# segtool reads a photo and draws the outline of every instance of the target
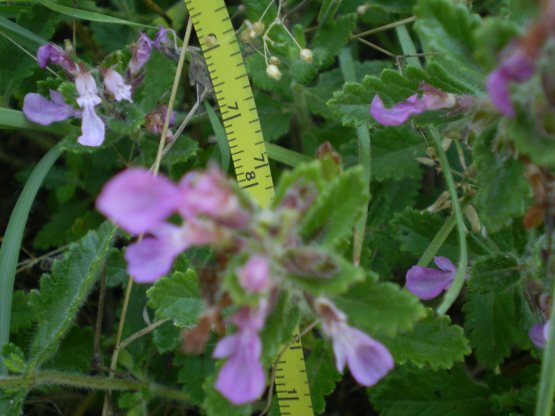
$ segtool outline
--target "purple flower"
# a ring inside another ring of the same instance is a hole
[[[545,327],[549,325],[549,320],[547,324],[536,324],[529,329],[528,335],[531,340],[538,348],[543,349],[545,346],[547,338],[545,332]]]
[[[97,94],[97,87],[94,79],[90,72],[86,72],[78,75],[75,80],[75,83],[79,96],[77,100],[78,105],[83,109],[82,118],[82,135],[78,138],[78,142],[83,145],[90,146],[99,146],[103,143],[105,135],[105,125],[95,112],[94,107],[102,101]]]
[[[244,404],[259,399],[264,392],[266,387],[264,370],[260,362],[262,345],[258,332],[264,324],[266,313],[265,303],[257,308],[242,307],[230,320],[238,326],[238,331],[221,339],[218,343],[213,353],[214,358],[222,359],[227,358],[226,362],[220,370],[216,383],[216,387],[228,400],[237,405]]]
[[[149,60],[152,48],[152,41],[146,34],[141,32],[139,35],[139,38],[132,48],[132,55],[131,59],[129,63],[129,70],[132,77],[136,76],[147,61]]]
[[[329,301],[323,298],[318,298],[315,302],[316,310],[322,318],[322,327],[326,335],[332,338],[337,370],[342,373],[346,364],[357,382],[366,386],[373,386],[392,369],[394,365],[393,359],[386,347],[363,332],[348,325],[346,321],[346,316]]]
[[[271,287],[273,282],[269,279],[270,269],[268,259],[264,256],[258,254],[251,257],[243,267],[237,269],[237,275],[240,283],[245,290],[250,293],[259,293]]]
[[[74,73],[79,69],[75,63],[63,49],[56,45],[52,43],[47,44],[43,45],[37,50],[37,60],[41,68],[45,68],[48,64],[49,60],[53,64],[61,66],[65,70],[70,73]]]
[[[55,90],[50,90],[50,100],[37,93],[30,93],[25,95],[24,100],[23,111],[26,117],[31,121],[45,126],[55,122],[61,121],[71,117],[79,117],[82,113],[78,110],[76,110],[70,105],[65,102],[62,94]]]
[[[414,266],[406,273],[406,286],[409,291],[420,298],[424,300],[435,298],[443,291],[450,287],[454,279],[457,272],[456,266],[446,257],[437,256],[433,260],[440,270],[419,266]]]
[[[511,98],[509,86],[510,82],[514,82],[521,83],[532,77],[535,70],[535,61],[526,51],[518,47],[511,50],[502,61],[500,66],[490,73],[487,80],[487,90],[493,104],[500,112],[509,117],[514,117],[515,113]]]
[[[454,107],[457,103],[456,98],[453,94],[447,93],[425,84],[421,86],[423,92],[422,96],[415,94],[411,96],[404,101],[397,104],[390,108],[386,108],[379,95],[375,95],[370,106],[370,113],[375,120],[382,125],[393,126],[403,124],[410,116],[420,114],[429,110],[435,110]]]
[[[167,107],[164,103],[152,111],[145,116],[145,128],[150,132],[158,136],[163,130],[165,119],[167,112]],[[175,122],[176,113],[172,111],[169,122],[169,127],[172,127]],[[173,137],[171,131],[168,130],[167,135],[167,139],[171,140]]]
[[[103,72],[104,78],[104,85],[109,93],[113,95],[116,101],[127,100],[132,103],[131,92],[132,87],[130,85],[126,84],[122,76],[116,71],[110,68]]]
[[[144,168],[130,168],[113,177],[104,187],[97,200],[96,208],[126,231],[136,235],[150,231],[158,226],[172,213],[176,211],[180,198],[180,193],[178,187],[166,178],[159,176],[155,177]]]
[[[156,34],[154,38],[153,44],[155,48],[160,49],[167,45],[170,41],[168,37],[168,32],[165,28],[161,26]]]
[[[205,172],[189,172],[181,181],[179,185],[182,191],[183,196],[179,209],[180,213],[186,218],[192,218],[203,215],[223,225],[235,228],[244,228],[248,223],[250,216],[248,212],[241,206],[241,202],[235,192],[230,183],[223,173],[217,168],[212,166]]]

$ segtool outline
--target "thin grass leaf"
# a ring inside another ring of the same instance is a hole
[[[63,136],[73,133],[77,133],[79,129],[75,126],[72,126],[69,122],[57,123],[48,126],[44,126],[29,122],[21,111],[5,108],[0,108],[0,129],[23,129],[47,132]]]
[[[206,110],[211,124],[213,129],[216,136],[218,147],[220,152],[222,169],[227,172],[230,162],[230,152],[229,145],[225,131],[220,121],[215,112],[209,104],[205,100],[204,105]]]
[[[32,172],[27,181],[20,196],[17,201],[9,221],[0,249],[0,347],[8,343],[9,339],[10,320],[13,289],[17,263],[19,255],[23,234],[29,213],[37,193],[45,177],[61,153],[59,146],[55,146],[41,159]],[[6,369],[0,356],[0,375],[7,374]]]

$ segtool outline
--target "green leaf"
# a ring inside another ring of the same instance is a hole
[[[282,78],[278,81],[270,77],[266,73],[266,63],[264,57],[259,54],[255,53],[248,56],[245,60],[245,65],[254,85],[255,86],[265,91],[272,92],[278,92],[285,96],[289,96],[291,93],[289,87],[291,80],[287,72],[283,73]]]
[[[85,10],[66,6],[47,0],[37,0],[43,5],[48,8],[61,14],[62,14],[84,20],[106,23],[128,25],[144,27],[153,27],[151,26],[129,21],[93,11]]]
[[[326,402],[325,397],[334,391],[336,383],[341,380],[341,376],[335,367],[333,354],[330,347],[329,343],[325,342],[321,340],[317,340],[315,346],[306,360],[307,377],[310,388],[312,407],[315,414],[320,414],[324,412],[326,407]]]
[[[378,337],[387,347],[398,363],[404,363],[409,361],[420,367],[427,365],[433,369],[451,368],[455,362],[464,360],[464,356],[471,352],[462,328],[457,325],[452,325],[449,316],[435,316],[432,310],[428,308],[428,315],[425,319],[418,321],[411,332],[397,334],[394,338],[388,337]]]
[[[262,129],[263,136],[266,141],[271,142],[285,135],[289,130],[291,114],[291,110],[280,101],[269,95],[261,93],[255,93],[255,99]]]
[[[172,322],[167,322],[156,328],[153,332],[153,342],[159,354],[163,354],[174,351],[180,344],[181,340],[181,332],[178,328],[174,326]]]
[[[478,94],[482,92],[484,87],[484,76],[482,70],[473,58],[473,52],[475,48],[474,32],[480,24],[480,17],[476,14],[471,14],[463,4],[457,4],[448,0],[420,0],[415,9],[416,17],[415,30],[420,38],[424,53],[431,54],[437,54],[427,60],[436,64],[447,74],[450,81],[466,89],[468,93]]]
[[[44,179],[51,167],[60,155],[60,149],[56,146],[49,151],[41,160],[34,169],[28,179],[19,197],[10,217],[0,249],[0,347],[9,341],[10,323],[10,317],[12,305],[12,296],[17,263],[20,251],[23,234],[27,220],[36,195]],[[0,375],[5,373],[5,369],[0,361]]]
[[[2,358],[5,365],[10,372],[15,373],[22,373],[26,370],[26,365],[25,356],[22,350],[16,344],[10,343],[3,346],[1,353]]]
[[[221,160],[220,165],[223,171],[227,172],[229,168],[230,158],[230,150],[227,136],[223,126],[215,112],[206,100],[204,106],[209,118],[210,123],[215,134],[220,155]]]
[[[445,415],[454,416],[484,415],[489,414],[492,404],[490,400],[491,393],[485,385],[476,383],[468,377],[462,366],[458,366],[450,371],[434,371],[412,368],[407,366],[400,368],[392,373],[371,392],[371,401],[382,416],[441,416]]]
[[[178,381],[182,384],[184,389],[190,396],[193,403],[197,405],[201,405],[205,397],[205,393],[203,388],[203,384],[206,379],[214,373],[215,369],[214,361],[208,353],[196,356],[186,355],[179,355],[175,358],[174,365],[179,366]]]
[[[90,371],[93,354],[94,336],[93,328],[89,327],[81,328],[74,326],[67,334],[60,346],[55,356],[48,363],[45,367],[70,372],[86,372]]]
[[[470,292],[466,296],[463,311],[465,315],[465,329],[469,336],[470,341],[476,357],[479,362],[489,368],[494,368],[503,362],[511,353],[511,347],[519,341],[523,332],[520,327],[521,313],[518,303],[524,301],[518,291],[508,290],[500,293],[493,292],[481,293]]]
[[[306,241],[316,240],[320,244],[326,247],[332,247],[352,233],[352,228],[363,213],[364,206],[368,203],[369,193],[363,175],[362,167],[356,167],[347,171],[333,180],[317,197],[312,206],[303,217],[300,228],[300,233]]]
[[[337,306],[347,314],[350,323],[370,334],[382,334],[391,338],[399,331],[408,331],[412,329],[415,323],[426,316],[426,310],[416,297],[393,283],[377,283],[366,282],[354,286],[346,293],[333,299]]]
[[[324,187],[324,182],[322,168],[319,161],[312,161],[314,162],[300,164],[293,170],[288,170],[283,172],[276,187],[274,200],[273,201],[273,207],[277,207],[284,197],[291,186],[296,183],[301,183],[312,184],[319,193]]]
[[[60,343],[70,328],[76,316],[96,282],[104,264],[117,229],[109,223],[105,223],[96,231],[90,231],[79,242],[72,244],[62,260],[54,263],[51,275],[43,275],[40,281],[40,291],[33,290],[30,295],[30,301],[34,312],[38,319],[37,328],[32,342],[29,366],[31,370],[38,367],[55,353]]]
[[[313,52],[314,58],[313,64],[319,69],[324,69],[333,64],[335,58],[339,53],[342,48],[346,45],[351,35],[356,23],[356,14],[344,14],[335,19],[331,24],[322,26],[318,29],[312,41],[311,46]]]
[[[185,272],[174,272],[170,277],[164,277],[156,282],[147,292],[149,300],[148,304],[150,308],[154,309],[157,319],[171,319],[177,327],[191,327],[195,325],[199,314],[202,310],[204,306],[199,291],[197,277],[194,270],[189,269]]]
[[[140,107],[146,114],[155,109],[162,99],[164,94],[171,89],[173,80],[176,70],[176,63],[170,60],[154,48],[149,59],[144,68],[145,73],[141,88],[135,93],[135,98],[137,102],[140,100]]]
[[[21,330],[30,328],[35,319],[31,310],[29,306],[28,296],[23,290],[18,290],[13,293],[12,300],[12,307],[10,325],[10,333],[16,333]]]
[[[511,119],[506,121],[506,131],[504,135],[515,143],[517,151],[529,156],[532,162],[538,165],[551,165],[555,164],[555,140],[553,134],[546,133],[546,129],[542,127],[538,128],[539,121],[536,120],[517,106],[517,116]],[[529,94],[516,94],[512,97],[523,98]],[[522,92],[529,92],[529,85],[523,86]]]
[[[267,319],[264,327],[260,333],[263,347],[262,360],[263,364],[270,364],[275,358],[281,347],[287,343],[291,338],[294,328],[298,325],[300,315],[298,307],[290,302],[290,298],[285,291],[280,296],[274,309]]]
[[[528,207],[531,195],[530,186],[524,175],[524,164],[521,160],[510,157],[500,158],[492,150],[496,138],[497,128],[486,129],[480,136],[473,147],[473,156],[477,169],[477,180],[479,184],[478,191],[475,196],[474,203],[481,221],[487,226],[490,232],[494,232],[512,223],[514,218],[523,215]]]
[[[393,179],[399,180],[405,177],[412,177],[420,175],[420,166],[416,158],[425,156],[425,144],[420,136],[413,130],[409,128],[400,126],[402,127],[391,127],[376,129],[372,137],[372,141],[371,145],[372,149],[372,173],[374,178],[378,181]]]
[[[514,38],[519,34],[518,26],[512,20],[502,17],[488,17],[483,19],[481,24],[474,32],[474,43],[476,47],[475,55],[477,60],[485,67],[489,69],[495,68],[499,63],[498,56],[502,49]]]
[[[472,274],[468,286],[473,292],[480,293],[494,292],[498,293],[507,290],[516,284],[521,278],[519,265],[516,259],[510,255],[499,254],[480,258],[472,265]]]

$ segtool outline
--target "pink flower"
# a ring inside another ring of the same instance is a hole
[[[48,64],[48,62],[61,66],[64,70],[70,73],[75,73],[78,69],[76,64],[64,50],[58,46],[52,43],[47,44],[43,45],[37,50],[37,60],[41,68],[45,68]]]
[[[205,172],[190,172],[184,176],[179,185],[182,191],[182,199],[179,208],[180,213],[186,218],[190,218],[203,215],[221,224],[234,228],[244,228],[248,223],[250,216],[248,212],[241,206],[241,202],[236,194],[229,181],[218,168],[212,166]]]
[[[122,76],[116,71],[110,68],[104,71],[104,84],[108,92],[113,95],[116,101],[127,100],[132,103],[131,92],[132,86],[126,84]]]
[[[95,112],[94,107],[102,102],[97,93],[97,87],[94,79],[90,72],[85,72],[76,76],[75,83],[79,96],[77,100],[78,105],[83,109],[82,118],[82,134],[78,139],[78,143],[88,146],[99,146],[103,143],[105,135],[105,125]]]
[[[76,110],[70,105],[65,102],[62,94],[55,90],[50,90],[51,101],[41,95],[36,93],[30,93],[25,95],[24,99],[23,112],[27,118],[31,121],[45,126],[55,122],[59,122],[71,117],[79,117],[82,113],[78,110]]]
[[[326,335],[332,338],[337,370],[342,373],[346,364],[357,383],[367,386],[373,386],[392,369],[394,365],[393,359],[387,348],[363,332],[348,325],[346,321],[346,316],[328,300],[323,298],[318,298],[315,302],[315,309],[322,319],[322,327]]]
[[[450,287],[454,279],[457,272],[456,266],[447,258],[438,256],[433,259],[440,270],[419,266],[414,266],[406,273],[406,286],[409,291],[420,298],[424,300],[435,298],[443,291]]]
[[[146,34],[141,32],[139,35],[139,38],[132,48],[132,57],[129,63],[129,71],[132,77],[135,77],[148,60],[149,60],[152,48],[152,41]]]
[[[412,95],[404,101],[397,104],[390,108],[386,108],[379,95],[375,95],[370,106],[370,113],[375,120],[382,125],[393,126],[400,125],[407,121],[410,116],[420,114],[426,111],[435,110],[454,107],[457,103],[456,97],[452,94],[446,93],[428,85],[424,84],[420,87],[424,92],[421,97],[417,94]]]
[[[170,41],[168,37],[168,33],[167,29],[161,26],[156,34],[154,38],[153,44],[155,48],[160,49],[166,46]]]
[[[545,324],[536,324],[529,329],[528,335],[531,340],[538,348],[543,349],[545,346],[547,338],[546,335],[546,326],[548,330],[549,321]]]
[[[261,342],[258,332],[264,324],[266,313],[266,304],[262,303],[259,307],[255,308],[242,307],[230,320],[238,326],[238,331],[221,339],[218,343],[213,353],[214,358],[222,359],[227,358],[226,362],[220,370],[216,383],[216,387],[228,400],[237,405],[244,404],[259,399],[264,392],[266,387],[264,370],[260,362],[261,350]]]
[[[270,269],[268,259],[264,256],[257,254],[249,259],[245,265],[237,270],[237,275],[240,283],[247,292],[252,293],[259,293],[271,287],[273,282],[269,279]]]
[[[522,48],[510,46],[510,52],[505,51],[505,56],[502,60],[500,66],[490,73],[487,80],[487,90],[493,104],[500,112],[509,117],[514,117],[515,111],[512,102],[509,86],[511,82],[521,83],[533,76],[535,69],[535,63],[533,58]]]

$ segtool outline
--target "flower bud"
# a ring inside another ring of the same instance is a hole
[[[266,69],[266,72],[269,77],[274,79],[277,81],[278,81],[282,78],[282,74],[277,66],[273,64],[269,64]]]
[[[278,66],[282,63],[281,62],[279,58],[275,56],[271,56],[269,59],[269,63],[273,65]]]
[[[249,32],[251,32],[247,29],[245,30],[243,30],[239,36],[239,39],[244,43],[248,43],[250,40]]]
[[[313,54],[311,50],[306,48],[301,49],[301,50],[299,55],[301,59],[302,60],[308,63],[312,63],[313,61]]]
[[[356,10],[356,12],[358,15],[362,15],[366,13],[369,7],[369,5],[367,4],[362,4],[364,5],[359,5]]]
[[[255,22],[253,26],[253,29],[257,36],[261,36],[264,32],[265,30],[265,26],[263,22],[257,21],[259,22]]]

